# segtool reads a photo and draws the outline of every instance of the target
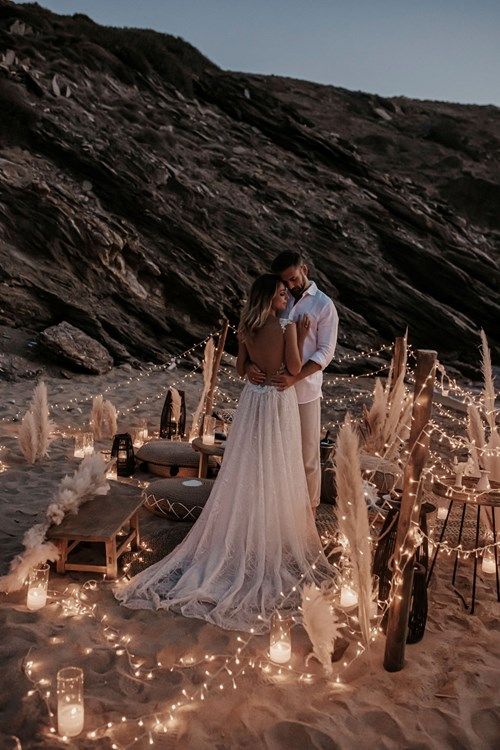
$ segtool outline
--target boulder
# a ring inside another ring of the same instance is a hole
[[[66,321],[48,328],[41,332],[39,337],[40,343],[56,355],[62,357],[76,368],[94,374],[102,374],[107,372],[113,367],[113,359],[105,347],[97,341],[76,327]]]

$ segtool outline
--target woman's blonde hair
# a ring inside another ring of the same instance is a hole
[[[253,283],[246,302],[242,311],[238,330],[240,335],[243,339],[254,334],[263,326],[269,315],[272,305],[272,301],[278,289],[279,285],[283,283],[279,277],[273,274],[265,274],[256,278]]]

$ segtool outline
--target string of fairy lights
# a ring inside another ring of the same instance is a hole
[[[163,711],[158,711],[134,718],[123,716],[117,721],[110,721],[86,734],[88,738],[98,740],[106,736],[111,738],[113,750],[126,750],[142,740],[153,746],[160,734],[176,733],[178,718],[184,708],[193,704],[196,700],[205,701],[211,690],[238,689],[237,679],[252,670],[260,669],[267,677],[281,679],[291,675],[300,682],[311,683],[315,678],[314,672],[298,670],[291,666],[276,665],[266,656],[245,656],[246,651],[257,634],[251,631],[246,637],[238,636],[236,652],[232,654],[207,654],[199,661],[188,655],[168,669],[205,668],[203,682],[191,692],[183,689],[181,698],[172,703]],[[60,605],[62,614],[66,616],[77,615],[90,617],[102,626],[104,645],[84,648],[87,655],[97,648],[112,648],[117,656],[125,658],[130,678],[146,682],[154,679],[165,670],[162,663],[146,666],[143,658],[136,655],[130,646],[131,637],[109,624],[107,614],[100,614],[98,604],[88,604],[89,594],[99,588],[98,582],[89,581],[77,590],[63,592],[61,597],[53,597]],[[371,628],[371,640],[375,640],[382,631],[380,623],[391,603],[399,594],[405,568],[413,558],[416,549],[425,538],[429,544],[437,544],[431,536],[423,533],[417,521],[412,520],[410,530],[395,556],[391,592],[386,602],[378,602],[377,625]],[[22,668],[31,684],[28,696],[37,692],[45,703],[51,724],[49,731],[53,736],[57,734],[50,704],[50,680],[45,676],[34,678],[35,664],[29,651]],[[469,443],[460,436],[451,436],[432,420],[422,431],[411,450],[402,450],[398,457],[401,466],[407,462],[415,445],[424,445],[420,440],[437,435],[439,442],[447,440],[454,449],[463,449]],[[365,653],[365,645],[360,641],[356,616],[344,611],[344,630],[356,644],[355,654],[339,663],[335,684],[341,684],[343,675],[357,659]],[[500,542],[494,541],[473,549],[463,549],[462,545],[451,546],[445,539],[437,550],[449,555],[454,553],[465,559],[473,555],[478,556],[499,546]],[[169,388],[193,378],[199,366],[197,363],[192,370],[168,385],[163,386],[158,393],[142,400],[129,409],[121,410],[121,414],[132,413],[143,405],[162,397]],[[444,472],[447,466],[437,452],[430,451],[432,463],[423,473],[413,494],[418,497],[427,479],[439,476],[436,472],[438,463]],[[359,378],[373,377],[389,369],[387,365],[362,375],[337,376],[329,381],[329,386]],[[283,610],[289,598],[296,594],[308,573],[304,573],[289,593],[283,593],[278,607]],[[467,404],[478,397],[448,380],[449,389],[461,395]],[[371,350],[347,357],[351,361],[378,355],[391,347],[387,346],[377,350]],[[125,380],[129,384],[151,375],[160,369],[170,369],[167,363]],[[341,399],[344,406],[364,400],[367,393],[361,392],[352,396]],[[179,360],[195,351],[209,340],[211,334],[174,359]],[[216,394],[228,403],[237,402],[217,384]],[[466,420],[456,418],[443,407],[442,416],[452,419],[463,428]],[[148,550],[144,547],[132,554],[128,569],[133,561],[141,561],[141,555]],[[117,732],[132,729],[129,740],[119,742]],[[236,382],[225,365],[220,368],[227,378]],[[324,548],[332,546],[332,537],[323,537]],[[115,384],[102,390],[102,396],[122,384]],[[66,403],[91,401],[92,396],[84,399],[75,398]],[[339,567],[338,588],[342,583],[342,572]],[[53,636],[52,643],[60,643],[61,636]],[[212,672],[210,666],[220,660],[220,665]],[[421,395],[431,375],[429,375],[416,399]],[[339,403],[339,399],[329,398],[326,403]],[[371,525],[371,531],[377,521],[377,513]],[[300,618],[294,617],[294,623],[299,624]],[[414,376],[410,371],[408,380]]]

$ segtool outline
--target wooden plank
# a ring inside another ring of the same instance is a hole
[[[88,541],[106,541],[112,538],[128,522],[131,517],[141,506],[143,502],[142,497],[136,492],[132,495],[97,496],[80,507],[77,515],[67,515],[59,526],[51,526],[47,533],[48,538],[55,539],[65,539]]]
[[[408,535],[415,523],[419,523],[422,494],[422,489],[419,482],[427,458],[429,439],[425,432],[431,413],[436,361],[437,355],[435,351],[417,350],[417,359],[411,429],[408,443],[409,457],[405,467],[403,481],[403,492],[398,523],[393,564],[394,572],[391,590],[391,600],[388,619],[384,666],[387,671],[399,671],[403,668],[413,580],[413,555],[408,562],[405,547]]]

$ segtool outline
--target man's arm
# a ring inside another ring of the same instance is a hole
[[[306,378],[314,373],[325,369],[332,359],[334,355],[337,340],[338,330],[338,315],[333,303],[330,299],[328,304],[322,311],[318,320],[317,331],[317,349],[303,366],[299,374],[295,376],[285,373],[274,377],[271,382],[279,389],[285,389]]]

